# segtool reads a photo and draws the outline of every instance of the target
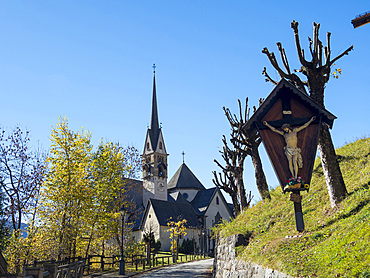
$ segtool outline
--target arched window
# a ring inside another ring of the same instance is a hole
[[[150,145],[148,141],[147,146],[147,150],[150,150]]]
[[[219,197],[216,197],[216,205],[219,205]]]
[[[162,142],[159,142],[159,149],[163,150],[162,149]]]

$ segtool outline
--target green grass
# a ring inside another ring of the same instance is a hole
[[[331,207],[319,158],[315,161],[314,170],[310,191],[303,194],[302,206],[305,224],[305,232],[299,233],[295,229],[294,209],[293,204],[289,199],[289,194],[283,194],[280,186],[271,192],[272,200],[264,203],[260,202],[237,217],[234,221],[221,225],[216,231],[226,236],[236,234],[251,235],[249,245],[238,247],[238,256],[243,259],[299,277],[370,277],[370,189],[370,137],[349,144],[336,151],[349,195],[343,200],[336,209]]]

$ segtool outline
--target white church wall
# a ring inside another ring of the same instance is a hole
[[[217,191],[208,208],[205,214],[206,218],[206,225],[207,229],[209,229],[214,226],[215,216],[216,216],[218,212],[222,218],[223,219],[230,220],[232,216],[230,214],[227,204],[224,203],[221,196],[220,195],[220,191]],[[218,205],[217,202],[217,197],[218,199]]]
[[[187,196],[183,194],[187,194],[187,195],[189,197],[185,198],[188,202],[190,202],[194,199],[196,195],[199,191],[198,190],[190,189],[180,189],[178,190],[184,197]]]
[[[161,226],[160,228],[161,238],[160,236],[161,246],[161,250],[163,251],[167,251],[167,252],[171,250],[171,243],[170,234],[167,230],[170,228],[166,226]],[[186,229],[186,235],[181,237],[180,241],[180,245],[185,239],[190,239],[191,241],[194,237],[197,246],[199,246],[199,238],[198,233],[199,235],[199,230],[197,229],[192,229],[188,228],[190,229]]]
[[[156,240],[160,239],[160,226],[155,214],[152,206],[150,206],[148,211],[146,215],[145,214],[144,225],[142,228],[140,240],[143,240],[143,234],[150,232],[153,232],[155,240],[158,241]]]
[[[140,242],[142,237],[141,236],[141,231],[139,230],[135,230],[137,231],[132,231],[130,235],[131,238],[133,238],[134,242],[138,243],[139,242]]]
[[[170,251],[170,235],[168,231],[167,232],[168,228],[167,226],[161,226],[160,228],[160,232],[161,250],[164,251]]]

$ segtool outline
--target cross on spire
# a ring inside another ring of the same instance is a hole
[[[155,73],[155,71],[156,67],[155,62],[152,67],[153,69],[153,73]]]
[[[183,158],[183,164],[184,162],[185,152],[184,151],[182,152]]]

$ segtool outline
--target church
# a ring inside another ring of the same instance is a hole
[[[169,182],[167,182],[168,176],[168,154],[165,146],[163,133],[159,123],[155,77],[155,66],[153,66],[153,87],[151,121],[146,134],[144,148],[142,156],[143,166],[143,176],[142,181],[134,180],[130,180],[130,188],[128,193],[136,208],[135,213],[137,217],[135,221],[132,234],[136,241],[141,241],[145,233],[153,232],[156,242],[158,239],[161,243],[161,250],[166,251],[170,251],[170,241],[167,223],[170,221],[178,221],[186,218],[186,230],[187,234],[181,238],[180,243],[186,239],[195,240],[197,248],[201,253],[206,252],[212,252],[214,247],[214,241],[211,237],[211,228],[223,220],[230,220],[233,216],[233,210],[232,205],[227,203],[222,193],[217,187],[205,188],[188,166],[183,162]]]

